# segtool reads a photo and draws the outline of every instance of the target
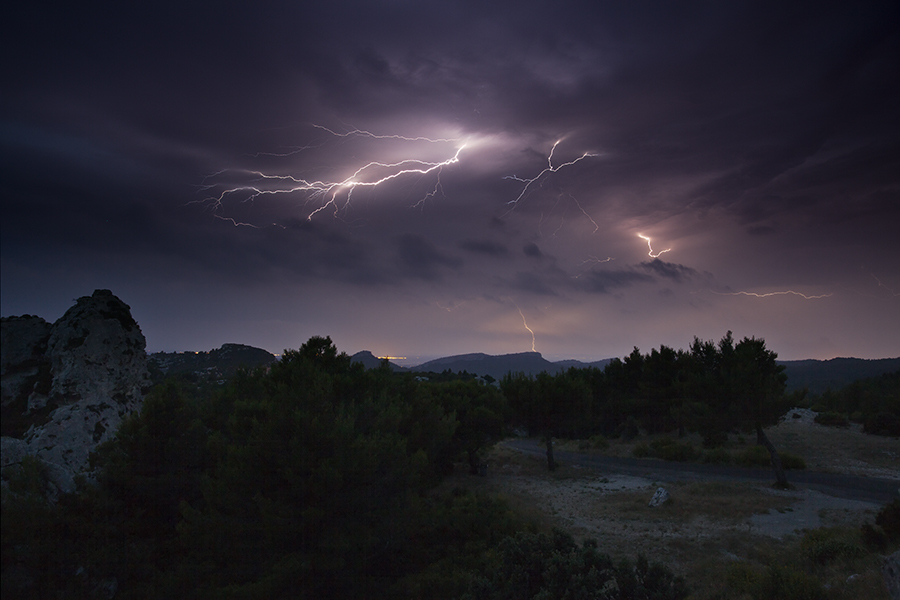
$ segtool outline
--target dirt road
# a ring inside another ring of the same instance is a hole
[[[774,480],[772,469],[753,469],[715,465],[673,462],[651,459],[622,458],[583,453],[554,450],[554,456],[557,462],[613,473],[635,476],[655,481],[757,481]],[[808,471],[787,471],[790,484],[818,491],[832,497],[884,504],[900,497],[900,479],[890,479]],[[545,450],[543,444],[533,439],[508,439],[503,444],[520,452],[545,456]]]

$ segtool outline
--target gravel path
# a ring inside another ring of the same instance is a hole
[[[649,480],[669,482],[690,480],[697,481],[759,481],[774,480],[772,469],[752,469],[701,464],[673,462],[649,459],[623,458],[563,451],[554,451],[554,456],[558,462],[594,469],[604,472],[635,476]],[[788,471],[788,481],[797,488],[814,490],[830,497],[885,505],[900,496],[900,480],[808,471]],[[505,441],[504,445],[524,453],[545,456],[545,447],[535,439],[514,439]]]

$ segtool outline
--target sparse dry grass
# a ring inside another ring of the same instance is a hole
[[[500,444],[490,453],[488,477],[471,477],[462,469],[445,484],[460,485],[499,495],[545,530],[557,526],[580,538],[596,538],[601,550],[615,556],[642,554],[666,564],[689,580],[696,600],[746,598],[728,578],[762,577],[776,569],[780,576],[795,577],[798,585],[818,581],[827,599],[888,599],[879,570],[879,557],[868,552],[823,564],[814,563],[803,543],[804,529],[809,522],[834,528],[835,536],[858,543],[859,524],[873,519],[878,506],[834,499],[814,491],[775,492],[763,484],[748,482],[656,482],[635,477],[606,474],[565,464],[551,474],[542,456],[526,455]],[[809,469],[900,477],[890,460],[897,447],[895,440],[793,421],[768,430],[768,434],[779,449],[804,457]],[[575,440],[558,443],[557,449],[630,457],[635,444],[650,441],[646,436],[629,443],[611,439],[608,448],[585,450],[586,443]],[[659,508],[649,508],[648,501],[660,484],[671,493],[672,501]],[[755,436],[733,437],[725,448],[734,453],[755,443]],[[692,440],[697,448],[701,447],[699,436],[678,441]],[[733,565],[750,565],[743,572]]]

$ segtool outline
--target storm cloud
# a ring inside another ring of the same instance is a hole
[[[75,298],[108,287],[130,304],[153,350],[208,349],[229,341],[278,350],[300,346],[310,335],[331,335],[341,350],[407,356],[530,351],[533,329],[535,348],[551,358],[604,358],[664,344],[682,348],[694,338],[717,339],[726,331],[762,337],[783,358],[879,357],[900,355],[900,236],[900,8],[891,3],[861,2],[841,6],[806,3],[427,2],[259,3],[205,8],[164,1],[141,7],[23,4],[4,18],[4,92],[0,97],[0,169],[2,173],[2,314],[32,313],[55,320]]]

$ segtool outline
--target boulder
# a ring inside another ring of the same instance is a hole
[[[670,496],[668,492],[663,487],[659,487],[650,501],[649,504],[650,507],[658,507],[664,504],[670,500]]]

